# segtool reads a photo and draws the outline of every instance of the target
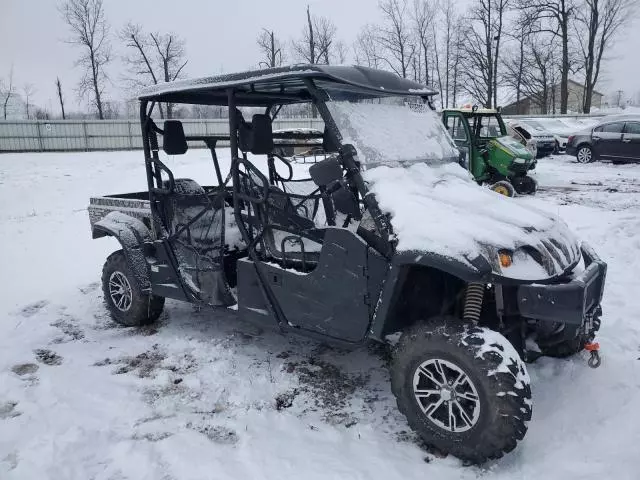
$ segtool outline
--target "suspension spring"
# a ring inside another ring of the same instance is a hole
[[[484,283],[469,283],[466,289],[465,296],[465,300],[463,314],[463,319],[468,322],[476,323],[479,321],[481,313],[485,287]]]

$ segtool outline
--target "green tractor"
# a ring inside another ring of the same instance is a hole
[[[509,136],[499,110],[487,109],[480,109],[476,106],[471,108],[449,109],[443,110],[442,117],[443,122],[462,154],[461,162],[472,174],[478,183],[490,185],[491,189],[499,193],[509,196],[514,196],[516,192],[520,194],[533,194],[537,188],[537,182],[526,173],[535,168],[536,162],[535,156],[523,145],[517,140]]]

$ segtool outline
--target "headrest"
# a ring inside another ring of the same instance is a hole
[[[167,155],[180,155],[186,153],[188,149],[188,146],[183,127],[182,122],[178,120],[164,120],[163,149]]]
[[[271,117],[266,114],[255,114],[252,118],[252,136],[251,153],[256,154],[268,154],[272,152],[274,148]]]

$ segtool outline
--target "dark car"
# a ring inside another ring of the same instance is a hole
[[[589,163],[599,159],[615,163],[634,162],[640,162],[640,115],[610,117],[598,124],[569,137],[566,151],[568,155],[575,155],[579,163]]]

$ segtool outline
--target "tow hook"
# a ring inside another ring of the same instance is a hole
[[[595,342],[590,342],[585,345],[584,349],[590,353],[590,357],[588,361],[588,366],[592,368],[598,368],[601,364],[601,359],[599,353],[599,347],[600,349],[599,343]]]

